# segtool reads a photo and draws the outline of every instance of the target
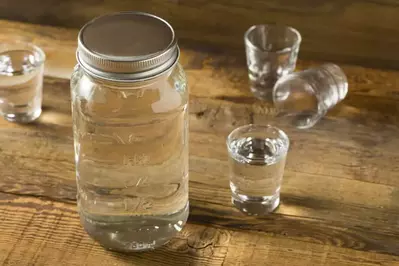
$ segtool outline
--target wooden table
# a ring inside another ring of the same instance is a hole
[[[29,125],[20,125],[0,120],[0,262],[4,265],[292,265],[385,265],[399,265],[399,72],[344,65],[350,84],[350,92],[346,99],[313,128],[307,131],[292,129],[286,130],[292,140],[282,188],[282,203],[276,212],[264,218],[247,217],[231,206],[225,145],[225,137],[233,128],[246,123],[266,123],[273,108],[253,98],[248,89],[246,69],[243,56],[231,56],[183,48],[181,61],[187,72],[190,85],[190,198],[191,208],[189,222],[180,235],[158,250],[146,253],[120,254],[106,251],[88,237],[80,225],[75,204],[76,194],[70,109],[69,76],[75,63],[76,30],[63,29],[4,21],[0,21],[0,39],[19,38],[36,43],[45,50],[47,57],[43,113],[38,121]],[[321,63],[300,61],[299,69]]]

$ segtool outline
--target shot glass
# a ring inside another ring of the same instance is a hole
[[[16,41],[12,42],[0,43],[0,113],[5,119],[9,121],[25,123],[30,122],[38,118],[41,114],[43,78],[45,55],[43,51],[38,46],[23,42]]]
[[[249,75],[250,88],[255,97],[264,100],[272,101],[272,94],[273,88],[278,79],[285,75],[290,73],[295,69],[299,48],[301,41],[301,35],[295,28],[276,25],[254,25],[247,30],[244,37],[246,52],[247,63]]]
[[[348,91],[348,82],[345,74],[339,66],[329,63],[315,68],[311,68],[301,72],[292,73],[281,78],[276,84],[273,91],[273,99],[274,105],[277,110],[279,118],[289,124],[298,128],[303,129],[309,128],[313,126],[326,114],[329,109],[333,108],[336,104],[344,99]]]
[[[268,125],[267,126],[250,124],[238,128],[232,131],[227,139],[227,148],[229,156],[230,184],[232,195],[232,203],[241,211],[249,215],[262,215],[267,214],[273,211],[278,207],[280,200],[280,189],[284,171],[286,158],[289,146],[289,139],[283,131],[275,127]]]

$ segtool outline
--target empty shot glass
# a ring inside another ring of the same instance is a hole
[[[0,43],[0,113],[5,119],[9,121],[26,123],[34,120],[40,116],[41,112],[43,78],[45,55],[43,51],[37,46],[28,43],[17,41],[12,42],[6,42]]]
[[[275,127],[268,125],[267,126],[250,124],[238,128],[232,131],[227,139],[227,146],[229,157],[230,181],[230,186],[232,194],[232,203],[241,211],[249,215],[263,215],[271,212],[275,210],[279,204],[280,200],[280,189],[284,171],[286,158],[289,145],[289,139],[283,131]]]
[[[247,30],[244,36],[246,50],[246,54],[249,76],[250,88],[253,94],[259,99],[271,101],[273,88],[278,79],[287,74],[291,73],[295,69],[299,48],[301,41],[301,35],[295,28],[276,25],[254,25]]]
[[[331,108],[344,99],[348,91],[348,84],[346,76],[342,69],[336,65],[329,63],[315,68],[311,68],[301,72],[292,73],[281,78],[276,84],[273,93],[273,99],[274,105],[277,110],[279,118],[291,125],[301,129],[309,128],[315,125],[327,112]]]

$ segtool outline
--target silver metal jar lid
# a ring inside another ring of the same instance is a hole
[[[147,13],[139,12],[122,12],[98,17],[86,24],[79,32],[78,41],[77,59],[80,65],[90,74],[97,77],[109,80],[131,81],[147,79],[157,76],[170,68],[177,62],[179,55],[179,51],[174,31],[170,24],[158,17]]]

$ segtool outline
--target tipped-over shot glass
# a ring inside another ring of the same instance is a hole
[[[247,63],[249,75],[250,88],[253,94],[259,99],[271,101],[273,88],[278,79],[287,74],[291,73],[295,68],[299,49],[301,41],[301,35],[297,30],[291,27],[276,25],[269,25],[255,25],[249,28],[244,35]]]
[[[300,129],[306,129],[313,126],[326,114],[329,109],[333,108],[336,104],[344,99],[348,91],[348,84],[346,76],[342,69],[336,65],[329,63],[315,68],[311,68],[301,72],[292,73],[281,78],[276,84],[273,91],[273,100],[275,108],[277,109],[279,118]]]
[[[9,121],[25,123],[30,122],[38,118],[41,114],[43,77],[45,57],[44,52],[38,47],[32,44],[19,41],[11,41],[9,42],[0,42],[0,113],[5,119]]]
[[[275,127],[268,125],[267,126],[250,124],[237,128],[231,132],[227,139],[227,147],[229,158],[230,182],[230,186],[232,194],[232,201],[233,205],[243,212],[249,215],[264,215],[273,211],[278,207],[280,200],[280,189],[284,171],[286,158],[289,146],[289,138],[283,131]]]

